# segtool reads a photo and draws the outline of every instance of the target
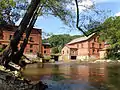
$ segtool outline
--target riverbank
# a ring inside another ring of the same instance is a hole
[[[0,90],[45,90],[47,87],[47,85],[43,84],[42,81],[37,81],[39,82],[33,83],[33,82],[29,80],[24,78],[25,77],[21,76],[17,75],[21,73],[18,71],[12,71],[4,69],[4,67],[2,66],[0,66]]]
[[[67,64],[70,63],[68,64],[72,63],[70,64],[74,63],[72,64],[76,63],[80,63],[79,64],[84,63],[88,64],[86,63],[117,63],[115,62],[120,63],[120,60],[115,60],[103,59],[99,59],[97,60],[82,60],[84,61],[79,60],[75,60],[67,61],[68,62],[64,61],[62,61],[50,62],[51,63],[48,62],[44,64]]]

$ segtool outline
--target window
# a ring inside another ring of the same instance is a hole
[[[33,39],[34,38],[30,37],[30,41],[33,41]]]
[[[44,46],[44,48],[47,48],[47,46]]]
[[[94,42],[96,42],[96,38],[94,38]]]
[[[34,52],[32,51],[34,50],[30,50],[30,53]]]
[[[67,55],[69,53],[67,49]]]
[[[63,53],[64,55],[64,50]]]
[[[12,37],[12,36],[11,34],[9,37],[9,41]]]
[[[92,43],[92,47],[94,47],[94,43]]]
[[[98,48],[97,53],[99,53],[99,49]]]
[[[93,48],[92,54],[96,53],[95,52],[95,50]]]
[[[81,44],[81,48],[83,48],[83,44]]]
[[[46,50],[44,52],[46,55]]]
[[[79,44],[77,44],[77,48],[79,48]]]
[[[30,44],[30,48],[34,47],[32,46],[34,45]]]
[[[102,44],[99,44],[99,48],[101,49],[102,48]]]

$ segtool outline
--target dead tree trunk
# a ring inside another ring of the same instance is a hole
[[[31,32],[31,30],[28,30],[33,28],[33,24],[31,27],[30,25],[32,24],[29,24],[33,22],[30,22],[34,20],[36,11],[39,5],[41,0],[32,0],[31,3],[28,8],[26,13],[25,14],[25,15],[22,20],[19,26],[14,34],[14,36],[13,36],[7,49],[2,53],[2,57],[0,63],[0,64],[5,66],[7,68],[8,67],[8,63],[11,61],[17,64],[18,64],[21,57],[21,55],[19,56],[18,54],[19,50],[18,49],[18,45],[22,36],[25,31],[27,32]],[[25,50],[21,50],[23,54],[23,52]],[[19,58],[16,57],[20,56],[19,57]],[[29,38],[29,35],[28,36]]]

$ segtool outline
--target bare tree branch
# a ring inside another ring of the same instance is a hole
[[[80,28],[79,25],[79,11],[78,2],[79,1],[75,0],[77,11],[77,21],[76,19],[77,23],[76,21],[76,26],[78,29],[79,30],[86,36],[89,36],[83,31],[84,30]]]

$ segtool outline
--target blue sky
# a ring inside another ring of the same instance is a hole
[[[69,30],[67,26],[64,25],[62,21],[61,22],[58,18],[51,16],[47,16],[45,17],[38,17],[37,21],[36,22],[35,27],[40,28],[45,32],[47,33],[60,34],[66,34],[77,35],[82,34],[80,31],[76,30]],[[112,16],[116,15],[120,15],[120,6],[119,8],[120,4],[120,0],[91,0],[95,2],[96,7],[102,10],[109,10],[112,12],[108,14],[111,16],[112,14]],[[90,3],[87,1],[92,1],[90,0],[85,0],[86,2],[84,3]],[[19,20],[17,24],[20,22]],[[64,27],[66,28],[63,28]]]

